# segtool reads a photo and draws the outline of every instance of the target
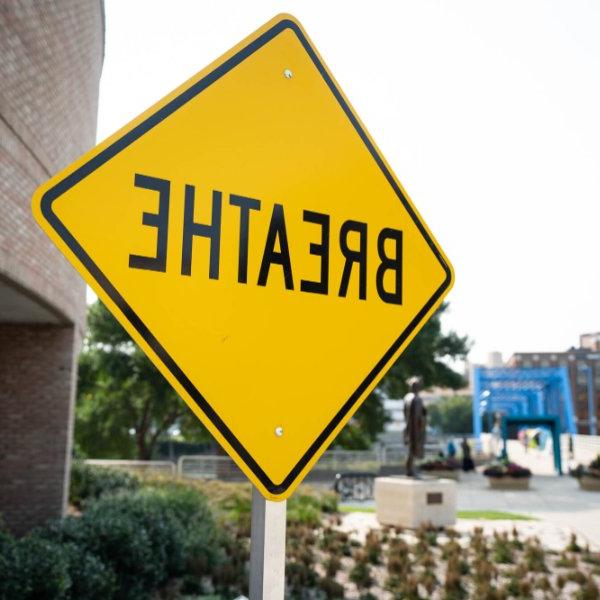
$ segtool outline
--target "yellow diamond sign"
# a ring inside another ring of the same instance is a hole
[[[268,499],[286,499],[440,303],[452,284],[451,266],[298,22],[286,14],[274,19],[36,191],[32,207],[38,222],[238,465]]]

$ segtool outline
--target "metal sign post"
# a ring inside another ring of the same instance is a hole
[[[265,499],[256,487],[253,487],[252,494],[250,564],[250,600],[283,600],[285,588],[285,549],[286,527],[286,501],[276,502]]]

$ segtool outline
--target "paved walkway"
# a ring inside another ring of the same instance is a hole
[[[501,491],[488,489],[486,480],[479,474],[470,474],[463,477],[459,484],[458,501],[458,510],[490,510],[511,512],[532,516],[545,522],[572,530],[589,541],[591,545],[600,548],[600,493],[584,491],[580,489],[576,480],[568,476],[539,475],[533,474],[529,491]]]
[[[548,546],[561,548],[572,531],[596,549],[600,549],[600,493],[580,490],[577,480],[567,475],[560,477],[552,474],[552,455],[543,455],[530,451],[525,455],[524,449],[510,445],[509,452],[511,459],[530,468],[534,474],[528,491],[506,491],[490,490],[484,477],[479,473],[462,474],[458,489],[457,506],[459,511],[490,510],[522,514],[538,518],[540,522],[522,521],[485,521],[459,520],[457,528],[471,527],[476,524],[485,525],[485,529],[498,529],[512,528],[513,523],[525,533],[540,535]],[[360,516],[350,516],[347,525],[358,523],[360,528],[376,526],[376,522],[374,514]],[[364,506],[375,506],[372,501]]]

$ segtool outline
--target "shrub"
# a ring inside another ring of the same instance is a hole
[[[381,541],[380,536],[376,530],[371,530],[366,534],[365,546],[365,550],[368,560],[371,564],[376,565],[380,564],[381,560]]]
[[[497,534],[499,533],[494,533],[494,540],[492,548],[493,552],[493,558],[494,562],[502,564],[508,564],[514,562],[512,545],[508,537],[507,533]]]
[[[110,600],[114,595],[116,580],[114,573],[96,557],[86,552],[74,544],[61,544],[34,533],[18,541],[4,535],[0,547],[0,598],[4,600],[65,600],[69,599],[76,600],[84,598],[88,600]]]
[[[172,545],[173,539],[176,535],[180,549],[183,544],[183,532],[177,523],[173,523],[155,510],[156,506],[151,506],[136,495],[129,494],[119,496],[105,497],[91,505],[81,518],[69,518],[61,531],[64,541],[71,541],[85,548],[106,564],[110,565],[116,574],[118,591],[115,598],[142,599],[167,579],[166,549]],[[159,531],[165,535],[165,548],[160,548],[160,542],[155,536]],[[151,523],[155,518],[156,524]]]
[[[600,591],[592,575],[589,575],[585,583],[582,583],[581,589],[577,592],[575,596],[576,600],[600,600]]]
[[[66,544],[61,547],[68,560],[69,568],[69,575],[71,580],[70,597],[74,600],[84,599],[89,600],[109,600],[114,597],[117,586],[117,578],[111,567],[104,563],[96,556],[74,544]]]
[[[80,461],[73,461],[71,469],[71,480],[69,494],[69,500],[73,505],[80,507],[88,500],[100,498],[102,496],[109,493],[114,493],[125,490],[134,491],[140,487],[140,482],[136,477],[124,471],[91,465],[88,465]]]
[[[489,466],[483,471],[483,475],[494,478],[509,477],[516,478],[527,478],[531,476],[531,471],[528,469],[510,461],[504,460]]]
[[[579,464],[576,468],[571,470],[570,473],[573,477],[579,478],[583,476],[595,478],[600,478],[600,453],[599,455],[586,466]]]
[[[455,458],[450,457],[446,458],[439,458],[433,459],[423,462],[419,464],[419,469],[427,472],[442,471],[452,471],[460,469],[461,465]]]
[[[327,600],[344,599],[344,590],[343,586],[330,577],[326,577],[319,580],[319,587],[324,593]]]
[[[331,579],[335,577],[338,571],[341,569],[342,565],[341,561],[338,557],[334,555],[330,555],[324,562],[324,566],[326,577]]]
[[[576,553],[580,553],[582,550],[581,546],[578,543],[576,534],[572,533],[571,532],[570,539],[570,540],[567,546],[566,545],[566,550],[572,552]]]
[[[49,541],[33,537],[29,537],[11,543],[3,542],[3,561],[5,570],[0,581],[0,598],[8,600],[15,598],[22,600],[60,600],[68,598],[68,593],[71,583],[68,572],[68,562],[61,550],[60,546]]]
[[[337,495],[330,492],[319,492],[308,486],[303,486],[288,500],[287,507],[287,519],[288,523],[301,523],[315,528],[320,525],[322,513],[331,514],[337,512]]]
[[[370,588],[373,583],[371,572],[368,561],[368,557],[362,552],[358,551],[355,556],[355,563],[349,574],[349,579],[356,585],[359,590]]]
[[[91,554],[115,574],[117,591],[114,598],[131,600],[147,598],[150,592],[166,583],[168,579],[185,574],[192,578],[200,579],[210,573],[221,558],[219,554],[220,540],[214,520],[204,497],[195,490],[175,487],[170,489],[146,489],[131,493],[122,493],[105,496],[88,504],[82,517],[70,517],[39,532],[39,536],[58,543],[74,544]],[[92,559],[86,559],[90,567]]]

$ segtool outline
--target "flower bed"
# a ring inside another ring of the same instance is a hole
[[[531,476],[531,471],[526,468],[509,461],[502,461],[489,466],[482,472],[487,479],[490,489],[528,490]]]
[[[587,467],[580,465],[569,473],[574,477],[577,478],[581,489],[592,491],[600,491],[600,453]]]
[[[460,464],[455,458],[438,458],[424,462],[419,465],[419,469],[425,474],[440,478],[446,478],[453,479],[458,481],[460,477]]]

